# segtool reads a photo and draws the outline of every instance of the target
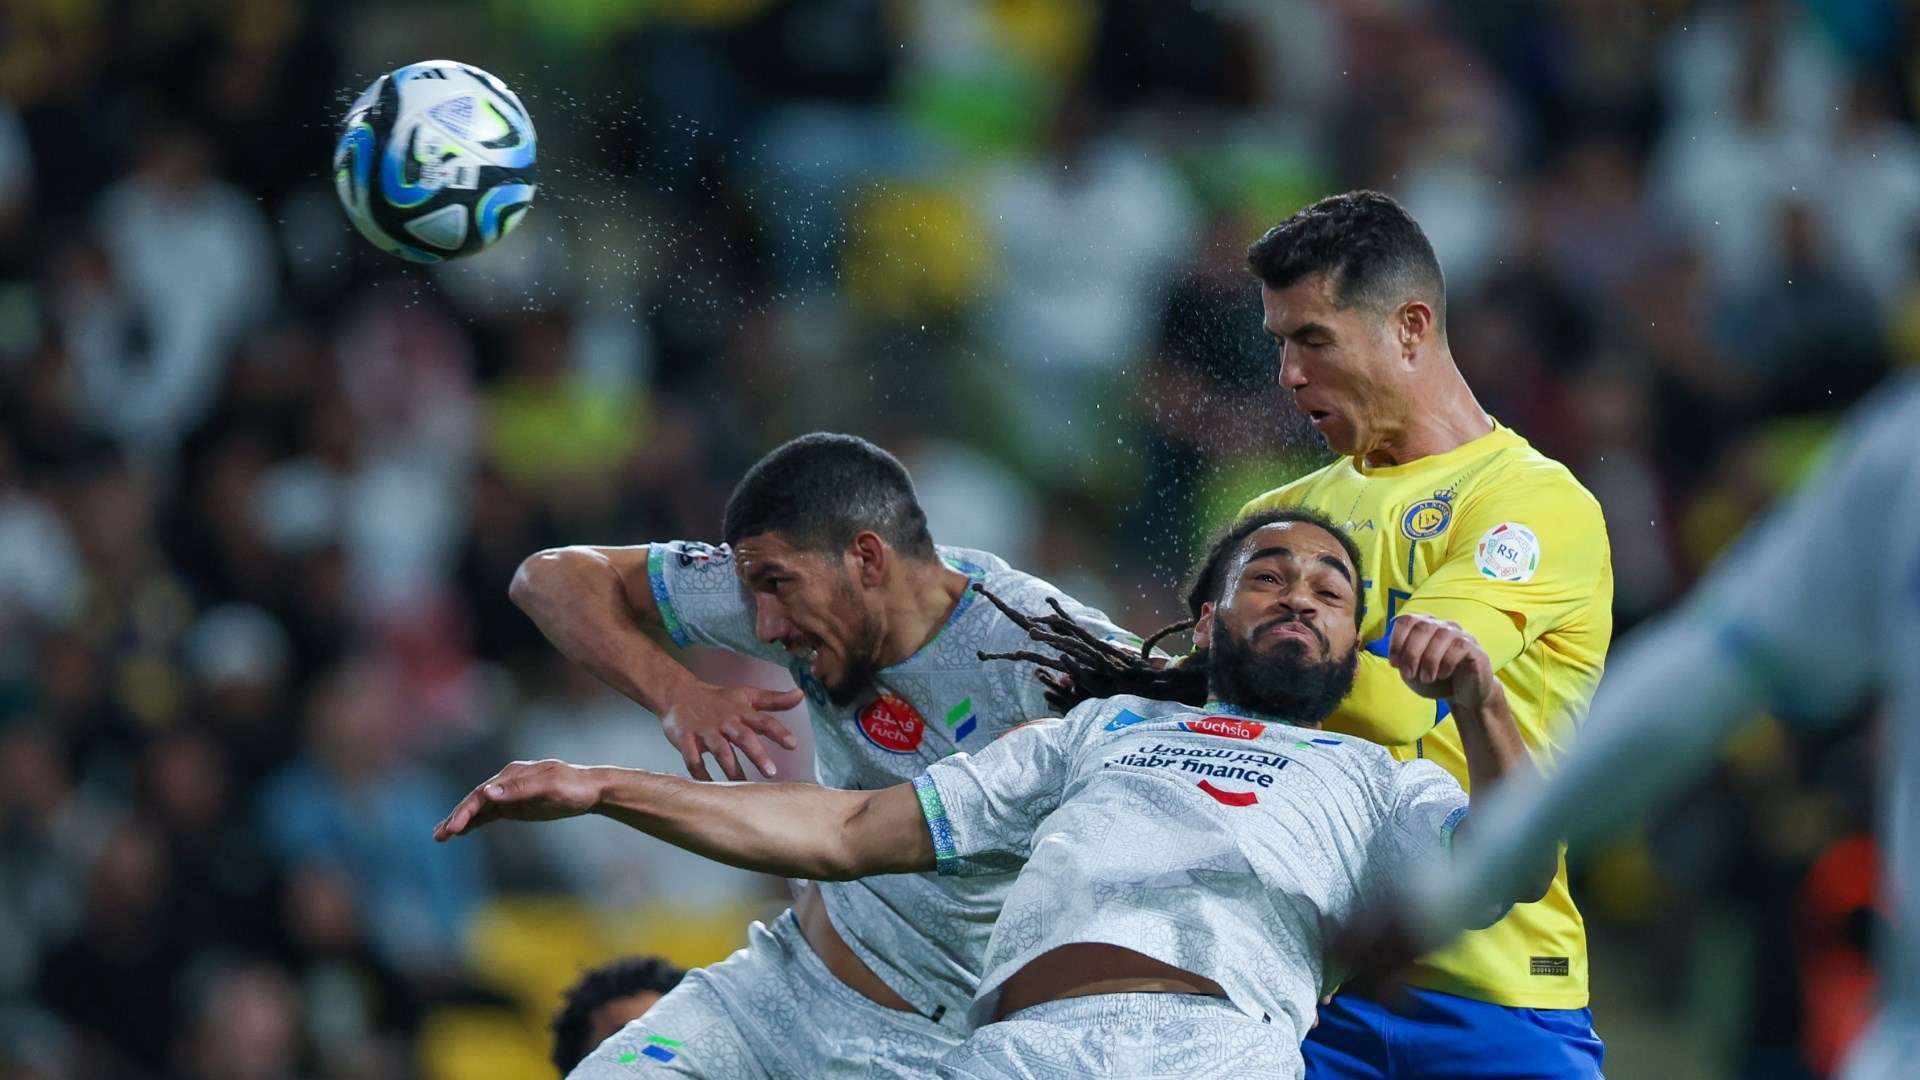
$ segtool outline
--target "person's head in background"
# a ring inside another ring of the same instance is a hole
[[[897,625],[930,572],[942,569],[910,476],[893,455],[858,436],[815,432],[795,439],[771,451],[750,469],[735,488],[724,512],[723,539],[731,546],[741,584],[754,606],[757,636],[794,654],[838,705],[852,702],[880,669],[902,659],[895,642],[904,639],[916,647],[928,636],[928,628]]]
[[[651,1008],[658,1000],[680,983],[686,972],[657,957],[637,956],[618,959],[586,972],[575,984],[563,992],[563,1004],[551,1022],[554,1039],[552,1061],[563,1077],[602,1042]]]
[[[1470,422],[1482,416],[1453,361],[1447,341],[1445,283],[1438,259],[1422,228],[1399,203],[1379,192],[1355,191],[1319,200],[1272,228],[1249,248],[1248,265],[1261,282],[1265,328],[1280,346],[1280,382],[1336,454],[1357,456],[1375,465],[1400,463],[1433,452],[1432,413],[1450,421],[1457,412]]]

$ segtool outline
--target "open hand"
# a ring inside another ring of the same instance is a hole
[[[468,794],[433,831],[435,840],[445,841],[496,820],[545,821],[577,816],[591,812],[601,799],[602,785],[594,769],[551,759],[513,762]]]
[[[801,690],[776,691],[750,687],[722,687],[701,683],[674,700],[661,719],[667,739],[680,751],[690,776],[700,781],[712,781],[703,756],[710,754],[728,779],[742,782],[747,778],[735,751],[736,746],[766,778],[776,776],[777,769],[761,736],[774,740],[787,749],[796,749],[799,743],[782,722],[768,713],[797,707],[803,699]]]

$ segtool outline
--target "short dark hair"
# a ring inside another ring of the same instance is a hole
[[[645,992],[667,993],[678,985],[686,973],[660,957],[633,956],[615,960],[590,970],[563,993],[563,1003],[550,1022],[555,1044],[550,1058],[563,1077],[596,1048],[586,1044],[591,1028],[592,1014],[608,1001]]]
[[[1359,307],[1382,315],[1415,296],[1431,304],[1443,334],[1445,323],[1445,283],[1440,264],[1425,233],[1411,215],[1393,198],[1377,191],[1359,190],[1324,198],[1286,218],[1249,247],[1247,264],[1269,289],[1285,289],[1310,276],[1326,275],[1342,308]]]
[[[1278,524],[1297,523],[1313,525],[1331,534],[1340,542],[1357,574],[1363,575],[1361,553],[1349,534],[1320,512],[1302,506],[1289,506],[1243,516],[1224,529],[1210,542],[1207,553],[1195,570],[1189,585],[1187,600],[1190,615],[1197,618],[1203,605],[1208,602],[1219,603],[1223,598],[1226,586],[1226,571],[1241,543],[1260,529]],[[1354,615],[1356,627],[1363,623],[1366,615],[1365,592],[1357,579],[1354,584],[1355,606]]]
[[[861,531],[872,530],[905,556],[931,559],[935,552],[924,513],[905,467],[886,450],[856,436],[820,432],[797,437],[767,454],[745,474],[733,491],[724,512],[723,539],[731,545],[752,536],[775,532],[794,547],[817,551],[843,551]]]

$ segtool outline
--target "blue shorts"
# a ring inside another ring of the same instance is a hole
[[[1590,1009],[1557,1010],[1508,1007],[1409,986],[1405,991],[1409,1000],[1396,1011],[1354,994],[1340,994],[1318,1009],[1318,1021],[1303,1045],[1308,1080],[1495,1080],[1602,1080],[1603,1044],[1593,1029]]]

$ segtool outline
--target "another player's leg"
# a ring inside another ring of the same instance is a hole
[[[1228,1076],[1258,1080],[1297,1080],[1302,1074],[1295,1030],[1248,1017],[1226,1000],[1198,995],[1131,993],[1082,996],[1044,1003],[978,1030],[940,1064],[938,1075],[949,1080],[1035,1080],[1063,1076],[1093,1076],[1132,1080],[1170,1080],[1200,1076]]]

